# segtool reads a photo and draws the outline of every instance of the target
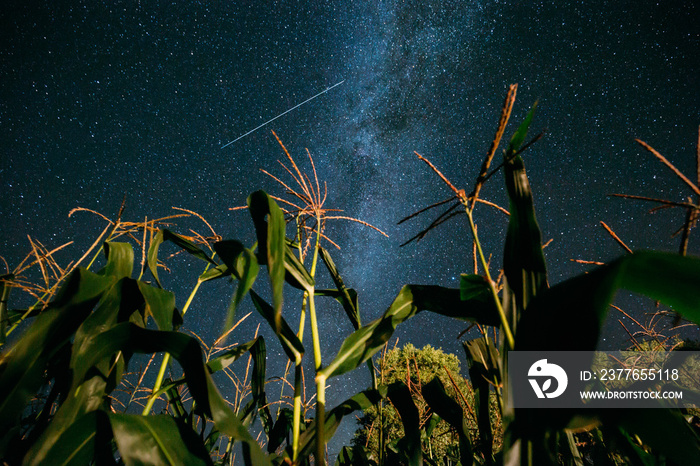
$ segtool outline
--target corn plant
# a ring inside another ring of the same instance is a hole
[[[508,228],[503,256],[504,282],[499,295],[480,245],[472,214],[481,186],[495,171],[488,172],[494,148],[498,146],[514,102],[516,87],[510,86],[496,136],[482,167],[474,189],[469,196],[453,186],[432,164],[422,157],[454,192],[454,197],[463,207],[467,215],[474,244],[484,275],[464,274],[461,280],[462,298],[470,302],[478,296],[482,304],[485,294],[499,317],[500,345],[483,330],[483,338],[465,343],[472,381],[475,386],[482,438],[490,438],[488,394],[493,386],[501,398],[507,401],[510,389],[505,371],[509,350],[594,350],[613,295],[620,288],[647,295],[671,306],[679,313],[694,322],[700,322],[700,263],[698,259],[663,253],[642,251],[627,255],[588,274],[579,276],[549,288],[540,232],[533,205],[532,195],[521,155],[540,135],[525,145],[525,138],[536,109],[534,105],[511,139],[504,153],[503,169],[510,203]],[[678,412],[654,410],[648,412],[630,411],[612,414],[605,410],[581,412],[570,410],[507,410],[503,401],[500,406],[506,421],[506,440],[502,454],[496,458],[487,441],[476,457],[487,463],[502,462],[506,464],[556,464],[561,444],[565,445],[564,454],[573,461],[581,461],[570,428],[589,429],[601,422],[612,436],[623,440],[636,461],[652,464],[664,457],[685,465],[700,460],[700,446],[697,435]],[[450,217],[444,214],[418,235],[417,239]],[[641,448],[638,439],[652,447],[650,454]],[[463,456],[463,463],[471,464],[470,454]]]
[[[19,340],[3,353],[0,363],[1,419],[2,456],[9,462],[37,464],[47,461],[78,464],[95,459],[114,463],[113,447],[117,447],[119,458],[127,464],[138,462],[208,464],[210,459],[191,425],[193,417],[211,421],[217,430],[243,443],[244,453],[250,461],[268,463],[261,449],[215,387],[210,374],[226,366],[225,358],[217,358],[205,364],[198,341],[175,329],[182,320],[172,293],[131,278],[134,260],[133,248],[127,243],[108,242],[104,246],[106,264],[97,274],[80,267],[68,277],[55,298],[35,319]],[[133,354],[168,352],[179,362],[185,373],[184,381],[197,406],[196,412],[179,412],[183,416],[123,414],[113,408],[110,396],[119,384]],[[257,358],[264,357],[264,342],[260,339],[243,347],[252,352],[256,342]],[[35,410],[29,408],[34,396],[45,393],[44,402]],[[147,328],[149,318],[154,322],[157,330]]]

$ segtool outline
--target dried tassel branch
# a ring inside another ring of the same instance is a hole
[[[487,173],[496,151],[499,145],[510,117],[517,93],[518,84],[513,84],[509,86],[506,98],[503,105],[495,137],[484,160],[472,194],[469,196],[472,198],[471,206],[472,210],[483,184],[486,180]]]
[[[443,181],[455,194],[458,199],[463,202],[466,202],[466,196],[464,190],[458,190],[429,160],[418,153],[419,152],[414,152],[418,157],[418,158],[426,163]]]
[[[660,153],[643,141],[639,139],[634,140],[641,145],[650,152],[665,165],[670,169],[685,183],[694,191],[696,195],[700,196],[700,187],[694,184],[663,156]]]
[[[619,245],[629,253],[632,254],[633,252],[618,236],[605,222],[601,221],[600,223],[603,227],[612,237]]]

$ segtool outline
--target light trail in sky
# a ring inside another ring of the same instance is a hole
[[[281,117],[299,107],[318,97],[343,83],[346,80],[344,80],[329,87],[317,94],[298,104],[282,113],[267,121],[255,128],[242,135],[222,146],[221,149],[223,149],[243,138],[263,127],[275,120]]]

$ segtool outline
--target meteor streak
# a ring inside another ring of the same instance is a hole
[[[222,146],[221,149],[223,149],[252,133],[290,112],[303,105],[327,92],[343,83],[345,80],[339,82],[317,94],[298,104],[282,113],[267,121],[255,128],[242,135]]]

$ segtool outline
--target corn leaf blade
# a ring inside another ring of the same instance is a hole
[[[638,435],[646,445],[652,447],[653,452],[664,455],[668,459],[672,460],[677,464],[700,464],[700,439],[680,413],[665,409],[653,409],[639,410],[629,409],[616,412],[609,410],[601,410],[601,417],[604,422],[622,427],[627,433]]]
[[[6,350],[0,359],[0,440],[19,421],[19,417],[24,408],[41,384],[46,365],[56,351],[66,343],[89,314],[102,295],[115,281],[114,276],[103,276],[78,268],[69,276],[52,304],[38,316],[20,340]]]
[[[285,279],[285,270],[286,240],[285,233],[286,225],[283,214],[276,202],[263,191],[256,191],[249,196],[247,202],[257,235],[259,248],[259,258],[267,265],[272,291],[272,297],[274,313],[273,328],[277,334],[281,331],[281,319],[283,299],[283,290]]]
[[[143,282],[139,281],[137,283],[140,293],[143,297],[145,306],[144,312],[146,317],[151,315],[159,330],[172,330],[175,317],[177,311],[175,307],[175,295],[171,292],[151,286]]]
[[[622,257],[585,275],[580,275],[550,288],[533,301],[520,321],[515,350],[594,350],[611,301],[616,291],[621,288],[644,295],[667,304],[686,318],[700,324],[700,259],[662,252],[640,251]]]
[[[225,264],[221,264],[216,267],[211,268],[202,273],[198,278],[199,282],[204,282],[213,280],[229,276],[233,273],[231,271]]]
[[[250,351],[253,361],[253,368],[251,380],[251,391],[252,399],[244,409],[240,417],[242,423],[250,426],[259,410],[264,427],[267,435],[271,432],[273,422],[270,411],[267,405],[266,396],[264,389],[265,385],[266,363],[267,354],[264,337],[258,336],[250,349]]]
[[[241,441],[246,461],[253,464],[269,465],[269,459],[265,456],[257,443],[229,407],[218,391],[204,363],[199,345],[195,339],[183,333],[147,330],[128,322],[117,325],[95,338],[91,339],[91,351],[87,351],[81,365],[76,367],[74,379],[81,380],[91,366],[119,350],[139,353],[168,352],[179,362],[185,373],[185,377],[189,390],[203,413],[213,420],[218,429],[237,441]]]
[[[463,302],[460,298],[460,290],[435,286],[405,285],[382,317],[362,327],[346,338],[333,361],[318,373],[330,378],[345,373],[354,369],[374,355],[391,336],[398,325],[409,319],[419,312],[425,310],[462,320],[477,321],[484,325],[498,325],[499,321],[493,302],[484,302],[477,300]]]
[[[293,423],[293,411],[288,408],[281,408],[278,412],[277,419],[268,435],[268,442],[267,449],[268,453],[274,453],[283,442],[287,440],[289,433],[292,429]]]
[[[459,438],[460,461],[463,466],[470,466],[473,462],[473,455],[466,418],[464,416],[462,406],[447,394],[442,383],[438,377],[436,377],[424,386],[421,391],[426,402],[435,413],[455,428]]]
[[[523,160],[519,155],[505,164],[505,171],[506,185],[510,202],[510,214],[505,246],[503,262],[505,275],[509,286],[514,293],[519,310],[525,309],[531,299],[547,286],[547,273],[544,255],[542,249],[542,237],[535,213],[531,188],[525,170]]]
[[[224,263],[228,271],[234,274],[238,281],[235,292],[230,303],[224,327],[225,332],[232,326],[235,319],[236,311],[238,307],[252,287],[259,273],[259,267],[258,262],[254,254],[243,246],[239,241],[229,240],[218,242],[214,244],[214,248],[217,253]]]
[[[0,345],[4,345],[6,341],[7,326],[10,322],[10,319],[8,311],[8,304],[11,287],[10,283],[14,280],[14,274],[7,274],[0,276]]]
[[[111,242],[104,242],[104,250],[107,262],[104,268],[98,272],[99,275],[112,276],[118,279],[130,277],[133,269],[134,258],[133,249],[131,245],[127,243]]]
[[[52,464],[66,466],[77,466],[86,464],[96,460],[96,456],[103,456],[106,461],[102,464],[109,464],[109,458],[104,457],[109,454],[111,458],[112,450],[108,442],[112,439],[109,427],[109,420],[107,414],[102,411],[92,411],[83,416],[67,428],[57,440],[52,442],[45,458],[50,459]],[[26,457],[24,464],[30,465],[39,463]]]
[[[280,330],[278,334],[278,338],[287,356],[293,361],[301,360],[304,353],[304,348],[301,342],[295,333],[283,318],[280,320]],[[252,290],[250,290],[250,295],[257,310],[268,322],[274,330],[274,309],[264,300]]]
[[[223,353],[221,353],[215,358],[211,360],[207,363],[208,369],[212,373],[225,369],[251,349],[258,339],[256,338],[245,343],[238,345]]]
[[[329,439],[333,436],[344,417],[356,411],[365,409],[376,404],[381,400],[387,397],[388,390],[386,386],[381,386],[377,389],[369,389],[358,393],[326,413],[325,422],[325,438]],[[315,419],[311,424],[300,436],[300,457],[306,457],[315,451],[316,425]]]
[[[489,460],[493,460],[493,434],[490,417],[490,382],[497,386],[501,384],[501,372],[499,366],[500,358],[492,340],[483,338],[463,343],[466,355],[470,379],[474,390],[475,411],[483,455]]]
[[[162,287],[158,274],[158,254],[160,245],[166,241],[170,241],[188,253],[215,266],[218,265],[208,254],[191,241],[167,229],[160,229],[152,241],[147,254],[148,267],[156,281],[158,286]]]
[[[404,431],[404,436],[399,441],[399,446],[401,453],[406,457],[408,466],[422,466],[423,462],[421,439],[419,427],[420,423],[420,418],[418,410],[413,401],[411,393],[408,387],[402,382],[393,382],[388,389],[388,397],[392,404],[396,409],[400,416]]]
[[[115,413],[110,413],[109,417],[113,433],[121,458],[126,465],[156,464],[183,465],[210,465],[212,462],[202,444],[192,429],[187,426],[178,424],[175,419],[167,415],[145,416]]]
[[[287,239],[286,241],[285,254],[285,268],[286,272],[285,279],[293,287],[307,291],[311,291],[315,284],[314,280],[299,259],[294,253],[291,241]]]
[[[537,106],[537,102],[535,102],[527,114],[525,118],[511,138],[511,139],[506,150],[506,155],[507,159],[511,158],[521,147],[523,144],[527,135],[528,131],[535,114]]]

